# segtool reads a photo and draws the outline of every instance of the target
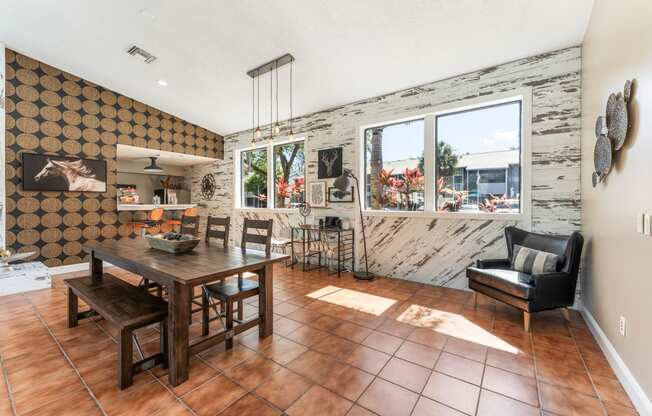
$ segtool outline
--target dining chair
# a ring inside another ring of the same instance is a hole
[[[234,304],[237,303],[238,309],[237,323],[242,323],[243,319],[243,300],[247,298],[259,295],[259,282],[248,279],[245,279],[242,273],[238,273],[237,279],[227,279],[211,284],[205,286],[207,296],[218,300],[223,303],[226,310],[226,321],[225,328],[228,333],[233,330],[234,314]],[[244,218],[241,246],[243,250],[247,249],[249,244],[256,244],[264,246],[265,254],[268,258],[271,254],[271,245],[273,220],[256,220]],[[227,336],[225,341],[227,350],[233,347],[233,343],[232,337]],[[273,319],[271,316],[266,319]]]
[[[197,236],[199,231],[198,226],[198,212],[196,207],[192,207],[184,210],[180,219],[176,218],[169,219],[166,223],[171,226],[174,231],[175,226],[179,226],[179,232],[182,234],[191,234]],[[184,227],[187,227],[189,232],[184,233]],[[196,228],[190,231],[190,227]]]

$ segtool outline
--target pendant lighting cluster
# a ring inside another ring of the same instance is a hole
[[[251,144],[254,145],[260,141],[267,140],[271,143],[274,137],[280,135],[281,127],[279,120],[279,68],[289,64],[289,102],[288,135],[291,140],[293,136],[292,121],[293,117],[292,98],[293,90],[293,67],[294,57],[288,53],[278,58],[262,65],[247,72],[247,75],[252,78],[252,131]],[[260,77],[269,72],[270,89],[269,94],[270,105],[269,136],[263,137],[260,121]]]

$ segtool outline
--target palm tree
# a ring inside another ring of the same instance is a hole
[[[379,177],[383,168],[382,145],[383,127],[372,129],[371,136],[370,168],[371,196],[371,205],[372,209],[378,209],[382,208],[381,204],[382,198],[383,186]]]

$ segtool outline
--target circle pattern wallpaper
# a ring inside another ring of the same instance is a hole
[[[38,61],[6,49],[6,185],[7,245],[12,251],[37,253],[30,259],[42,261],[49,266],[79,263],[85,260],[84,242],[129,237],[135,235],[131,221],[144,218],[145,212],[117,212],[116,194],[117,144],[223,159],[223,139],[220,135]],[[105,160],[107,164],[107,192],[39,192],[22,190],[22,152]]]

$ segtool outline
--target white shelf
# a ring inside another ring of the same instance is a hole
[[[165,210],[183,210],[196,207],[196,204],[178,204],[174,205],[168,204],[162,204],[158,205],[150,204],[118,204],[117,211],[150,211],[156,208],[161,208]]]

